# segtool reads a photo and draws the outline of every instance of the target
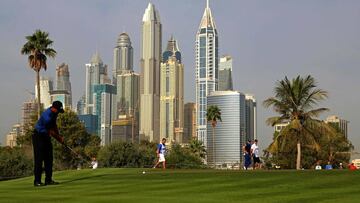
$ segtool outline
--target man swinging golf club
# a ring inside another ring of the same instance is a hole
[[[51,141],[51,137],[55,138],[60,143],[64,144],[64,139],[59,133],[56,122],[58,114],[64,112],[62,103],[59,101],[53,101],[52,106],[45,110],[41,115],[35,126],[35,129],[32,137],[34,153],[34,186],[54,185],[59,184],[52,179],[53,153],[53,149]],[[44,162],[45,176],[45,184],[41,182],[41,177],[43,169],[43,164]]]

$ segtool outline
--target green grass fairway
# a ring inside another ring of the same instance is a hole
[[[360,171],[335,170],[331,171],[230,171],[208,170],[176,170],[144,169],[147,174],[142,174],[143,169],[99,169],[95,170],[65,171],[54,173],[54,179],[62,183],[56,186],[34,187],[32,177],[0,182],[0,202],[10,203],[15,202],[47,202],[51,203],[58,202],[82,202],[86,203],[93,202],[127,202],[131,203],[144,202],[161,202],[165,203],[184,202],[212,202],[217,203],[226,202],[360,202]]]

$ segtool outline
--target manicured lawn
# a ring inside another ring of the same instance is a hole
[[[54,179],[62,183],[60,185],[35,188],[32,184],[33,177],[0,182],[0,202],[82,202],[86,203],[93,202],[127,202],[131,203],[142,202],[159,202],[163,203],[184,202],[278,202],[360,202],[360,171],[335,170],[331,171],[230,171],[208,170],[169,170],[165,171],[149,169],[144,169],[147,174],[142,174],[143,169],[99,169],[95,170],[65,171],[54,173]]]

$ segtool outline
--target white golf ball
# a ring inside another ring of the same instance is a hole
[[[141,173],[145,174],[147,172],[144,171]]]

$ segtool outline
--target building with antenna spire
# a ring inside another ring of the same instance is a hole
[[[218,89],[218,68],[219,58],[218,51],[219,47],[218,34],[211,10],[209,6],[209,1],[207,0],[206,8],[205,8],[196,36],[195,52],[196,56],[195,62],[196,82],[196,103],[197,131],[197,135],[198,139],[204,143],[205,147],[207,146],[207,122],[206,118],[207,104],[207,96]]]

